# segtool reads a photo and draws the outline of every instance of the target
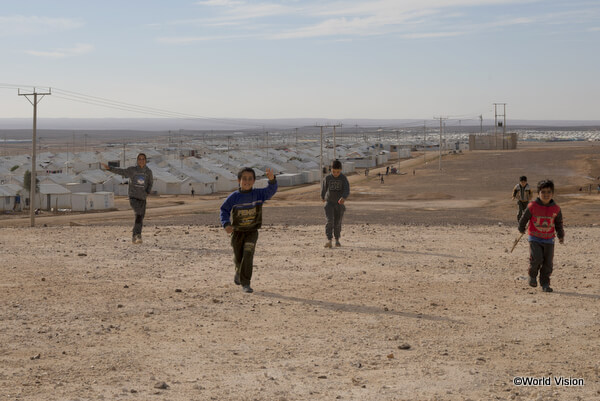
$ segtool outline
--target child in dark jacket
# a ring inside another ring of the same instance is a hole
[[[550,180],[544,180],[539,182],[537,186],[538,198],[529,203],[519,222],[519,232],[524,234],[526,226],[529,238],[530,250],[529,285],[533,287],[537,287],[537,276],[539,271],[540,278],[539,281],[544,292],[552,292],[550,285],[550,276],[553,270],[554,242],[554,237],[557,236],[561,244],[564,243],[564,238],[563,219],[561,209],[553,200],[554,188],[554,183]]]
[[[242,286],[243,291],[249,293],[254,292],[250,285],[252,276],[253,258],[259,229],[262,223],[262,209],[263,203],[271,198],[277,192],[277,183],[273,170],[267,169],[266,174],[269,181],[267,187],[262,189],[254,189],[255,173],[252,168],[246,167],[238,172],[239,189],[229,195],[222,205],[220,211],[220,220],[223,227],[228,234],[232,234],[231,243],[233,249],[235,268],[234,283]]]
[[[342,172],[342,164],[338,159],[332,162],[331,170],[331,174],[326,176],[322,183],[321,194],[322,201],[325,202],[325,212],[327,221],[325,229],[327,238],[325,245],[326,248],[332,248],[332,238],[335,237],[335,247],[341,247],[339,239],[341,235],[342,220],[345,210],[345,201],[348,197],[350,192],[350,186],[347,178]]]

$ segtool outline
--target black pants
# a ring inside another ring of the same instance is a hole
[[[550,285],[550,279],[553,269],[553,264],[554,244],[545,243],[530,241],[530,265],[528,273],[532,277],[537,277],[539,271],[540,276],[539,281],[542,287]]]
[[[517,221],[519,222],[528,205],[528,202],[526,201],[518,201],[518,208]]]
[[[146,208],[146,200],[142,200],[134,198],[129,198],[130,204],[134,212],[135,216],[135,221],[133,229],[133,236],[141,235]]]
[[[327,220],[325,229],[327,237],[330,241],[334,235],[336,239],[339,239],[341,234],[341,229],[343,217],[345,210],[345,206],[336,202],[326,202],[325,207],[324,207]]]
[[[249,285],[252,277],[253,267],[253,258],[258,237],[258,230],[252,231],[233,231],[231,239],[231,243],[234,254],[234,261],[236,272],[239,276],[241,285]]]

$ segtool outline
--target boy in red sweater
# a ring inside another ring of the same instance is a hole
[[[554,187],[554,183],[550,180],[541,180],[537,186],[538,198],[528,204],[527,208],[519,221],[519,232],[524,234],[526,225],[529,238],[530,250],[529,285],[533,287],[537,287],[537,276],[539,271],[540,278],[539,281],[544,292],[552,292],[550,285],[550,276],[553,270],[554,242],[554,237],[557,236],[561,244],[564,243],[564,234],[562,213],[560,207],[553,201]]]

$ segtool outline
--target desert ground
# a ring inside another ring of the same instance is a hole
[[[520,144],[519,150],[468,152],[444,156],[441,163],[433,153],[400,162],[401,175],[386,176],[382,185],[373,170],[368,178],[361,174],[349,176],[352,188],[343,227],[341,248],[324,249],[324,215],[317,185],[281,189],[266,207],[254,261],[253,294],[245,294],[233,282],[232,254],[227,235],[218,225],[218,209],[225,194],[202,197],[150,197],[142,245],[131,245],[132,214],[125,199],[118,199],[116,212],[37,216],[35,229],[30,227],[28,216],[6,216],[0,219],[1,272],[0,335],[0,400],[564,400],[600,400],[600,246],[600,196],[595,189],[600,175],[600,143],[554,143],[550,144]],[[524,238],[511,254],[512,241],[517,237],[515,204],[510,198],[512,188],[524,173],[532,184],[543,178],[552,178],[557,185],[556,201],[564,209],[566,244],[556,244],[552,294],[527,286],[528,245]],[[544,379],[536,386],[515,385],[520,378]]]

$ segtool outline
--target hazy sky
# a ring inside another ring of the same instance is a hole
[[[318,1],[274,0],[255,1],[235,0],[112,0],[92,1],[0,0],[0,118],[30,117],[33,109],[24,97],[17,96],[17,85],[28,92],[34,84],[42,91],[51,86],[54,94],[41,100],[39,117],[148,117],[165,113],[141,114],[130,111],[136,106],[205,117],[258,118],[411,118],[428,119],[438,116],[493,118],[493,102],[507,102],[507,119],[575,119],[600,120],[600,2],[596,0],[531,1],[523,0],[395,0]]]

